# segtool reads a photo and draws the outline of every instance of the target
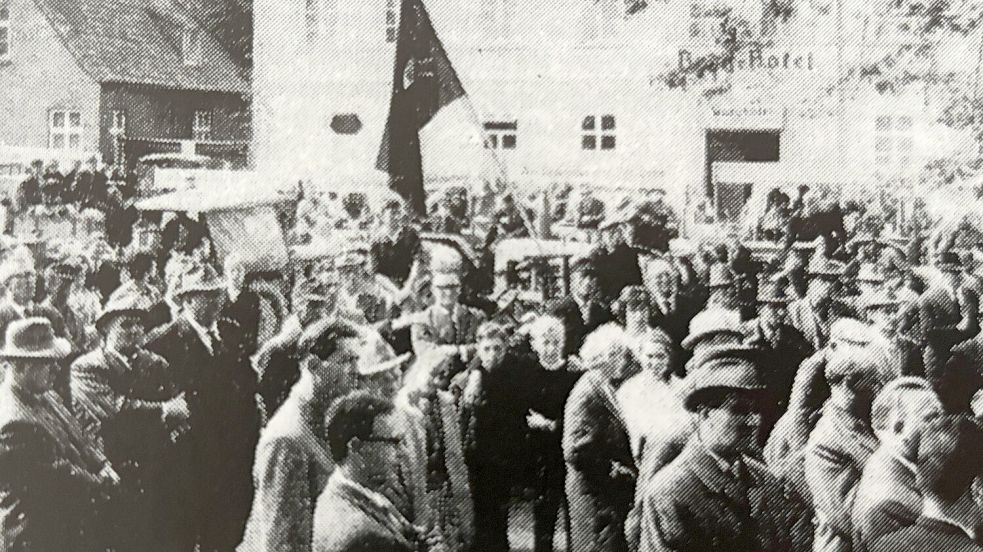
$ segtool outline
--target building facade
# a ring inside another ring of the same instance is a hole
[[[715,219],[733,217],[753,184],[793,185],[804,184],[865,185],[914,179],[921,165],[965,140],[936,123],[946,98],[921,85],[883,94],[856,74],[865,62],[903,51],[905,18],[891,10],[889,1],[814,0],[795,3],[795,14],[786,20],[765,8],[770,2],[726,0],[649,0],[647,9],[629,16],[623,0],[536,2],[505,0],[465,3],[448,0],[426,0],[433,23],[470,98],[447,107],[424,130],[424,171],[429,182],[475,179],[501,168],[517,186],[545,182],[627,187],[663,187],[681,207],[699,204]],[[371,0],[356,3],[333,0],[257,0],[255,5],[254,146],[258,169],[329,182],[385,180],[373,170],[388,111],[399,0]],[[726,13],[737,16],[766,38],[761,47],[742,49],[732,61],[688,76],[684,85],[672,78],[713,48]],[[938,60],[941,68],[970,75],[975,63]],[[357,120],[357,125],[338,125],[338,120]]]
[[[0,172],[18,172],[34,158],[66,163],[97,155],[110,164],[125,160],[131,166],[142,154],[158,152],[207,153],[238,164],[246,164],[249,141],[249,84],[231,58],[182,5],[168,0],[0,0],[0,90]]]

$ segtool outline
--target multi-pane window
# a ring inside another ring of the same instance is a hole
[[[188,26],[184,28],[182,36],[182,53],[183,63],[188,66],[197,66],[202,63],[203,51],[203,36],[201,30],[192,26]]]
[[[613,150],[616,146],[616,119],[614,115],[608,114],[603,115],[589,115],[583,118],[581,126],[582,138],[581,145],[583,150]]]
[[[386,0],[385,15],[385,39],[387,43],[392,43],[396,42],[398,27],[398,23],[397,0]]]
[[[337,0],[306,0],[305,17],[306,36],[310,39],[321,37],[334,37],[338,19],[338,7]]]
[[[49,120],[49,148],[61,150],[81,150],[82,136],[83,131],[80,112],[76,111],[57,110],[50,112]]]
[[[192,138],[196,141],[208,141],[212,139],[212,112],[209,110],[195,110],[192,127]]]
[[[126,114],[124,110],[118,109],[111,110],[110,118],[111,117],[109,130],[112,135],[122,135],[126,133]]]
[[[10,12],[9,7],[0,4],[0,61],[10,56],[11,43],[10,30]]]
[[[881,180],[894,178],[904,174],[912,168],[914,144],[913,137],[913,120],[911,116],[905,115],[881,115],[875,119],[875,171],[877,179]]]
[[[510,121],[491,121],[485,122],[483,126],[485,131],[485,148],[489,149],[512,150],[516,149],[517,141],[517,121],[512,120]]]

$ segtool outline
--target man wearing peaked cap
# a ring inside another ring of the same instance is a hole
[[[637,549],[641,552],[672,550],[806,551],[811,550],[811,516],[799,498],[784,488],[765,466],[754,459],[760,415],[757,408],[764,386],[751,359],[753,348],[741,346],[718,346],[703,352],[698,366],[685,379],[684,404],[692,413],[695,430],[681,454],[655,475],[643,490],[641,524]]]
[[[189,415],[187,403],[177,390],[165,360],[142,348],[145,331],[145,321],[153,305],[147,297],[125,292],[112,295],[95,322],[102,344],[76,360],[71,366],[71,383],[74,411],[89,433],[96,437],[110,460],[117,467],[125,493],[121,494],[113,511],[120,518],[125,529],[114,536],[116,549],[122,551],[142,549],[156,538],[159,518],[154,512],[164,483],[158,476],[169,468],[175,451],[171,445],[171,432],[183,429]]]
[[[778,419],[786,411],[795,376],[801,363],[814,353],[814,347],[788,322],[787,309],[790,300],[784,278],[766,280],[759,284],[757,298],[759,317],[744,324],[742,328],[745,334],[745,343],[755,348],[758,352],[758,365],[762,372],[762,378],[766,383],[768,392],[762,408],[762,438],[767,438]]]
[[[169,364],[179,392],[184,393],[190,414],[188,430],[176,442],[183,455],[181,465],[173,469],[174,481],[169,485],[165,511],[174,528],[164,534],[176,539],[175,546],[194,548],[196,543],[204,550],[230,550],[238,544],[249,513],[253,496],[252,461],[259,435],[261,417],[256,394],[258,389],[257,376],[236,340],[240,332],[230,332],[220,326],[220,315],[228,297],[225,281],[208,265],[192,266],[174,279],[172,295],[183,311],[176,319],[152,332],[148,340],[148,349],[164,358]],[[197,528],[192,531],[178,528],[191,526]]]

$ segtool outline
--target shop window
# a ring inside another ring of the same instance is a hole
[[[82,135],[83,131],[80,112],[76,111],[58,110],[50,112],[49,119],[49,148],[60,150],[71,150],[76,151],[81,150],[82,144]]]
[[[512,150],[516,149],[517,143],[517,120],[509,121],[491,121],[485,122],[483,126],[485,131],[485,149]]]
[[[582,133],[581,144],[583,150],[614,150],[617,144],[616,129],[616,119],[614,115],[607,114],[605,115],[588,115],[582,120],[581,129]]]
[[[0,5],[0,61],[7,59],[10,55],[11,45],[11,40],[10,11],[8,6],[4,5]]]
[[[913,133],[913,117],[906,115],[882,115],[875,118],[875,141],[874,145],[875,165],[875,176],[877,180],[883,181],[895,178],[906,173],[912,168],[914,148]]]
[[[209,110],[195,110],[194,115],[192,129],[192,139],[196,141],[208,141],[212,139],[212,112]]]

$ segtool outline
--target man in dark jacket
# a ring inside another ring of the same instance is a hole
[[[58,362],[70,355],[71,347],[67,340],[55,336],[49,321],[42,317],[13,321],[7,330],[0,358],[7,364],[5,377],[0,387],[0,550],[42,552],[105,550],[108,543],[93,541],[106,534],[98,527],[96,517],[101,513],[107,494],[119,480],[116,473],[91,438],[76,421],[69,409],[52,392],[52,376]]]
[[[950,358],[954,346],[975,336],[980,332],[979,311],[979,299],[973,291],[963,283],[961,261],[956,253],[947,251],[940,254],[935,261],[935,265],[944,276],[944,283],[930,287],[918,300],[919,319],[921,326],[921,336],[924,347],[924,365],[926,377],[936,385],[942,384],[945,379],[945,367]]]
[[[654,477],[645,491],[639,552],[702,552],[706,550],[725,550],[737,552],[763,552],[776,551],[805,552],[811,550],[812,538],[811,514],[798,498],[784,488],[766,467],[751,457],[755,453],[759,415],[755,412],[763,386],[754,366],[749,360],[754,351],[747,347],[722,346],[710,348],[694,360],[697,368],[687,376],[684,386],[684,404],[694,415],[696,430],[681,454]]]
[[[393,415],[394,405],[388,400],[360,390],[337,400],[327,427],[327,439],[332,458],[337,465],[317,503],[314,516],[313,547],[314,552],[416,552],[421,549],[421,538],[416,529],[381,491],[392,484],[399,459],[398,449],[405,435],[401,433]]]
[[[77,359],[72,365],[71,374],[74,411],[88,432],[96,438],[121,477],[122,492],[113,509],[115,522],[112,532],[113,543],[119,552],[153,550],[155,543],[166,542],[166,535],[157,524],[158,518],[155,514],[164,473],[171,469],[173,450],[170,434],[184,426],[188,417],[187,402],[176,391],[165,360],[139,347],[145,334],[144,321],[153,305],[147,298],[138,295],[123,293],[113,297],[96,319],[96,326],[102,338],[102,346]]]
[[[924,497],[920,515],[914,524],[874,542],[869,548],[873,552],[924,552],[931,551],[960,552],[982,552],[979,524],[983,513],[973,497],[973,482],[981,473],[979,459],[983,453],[979,426],[959,417],[940,419],[927,428],[919,444],[916,465],[918,486]]]
[[[608,308],[602,305],[598,299],[598,282],[596,269],[589,257],[581,256],[572,258],[570,263],[571,279],[571,292],[569,296],[549,306],[547,311],[561,320],[566,331],[564,353],[565,357],[577,354],[587,335],[603,324],[612,321],[613,317]]]
[[[787,408],[793,382],[800,364],[814,353],[812,345],[794,328],[787,322],[787,306],[790,301],[784,281],[763,281],[759,286],[757,300],[759,317],[744,324],[744,329],[746,336],[745,343],[758,350],[757,365],[762,371],[762,377],[767,389],[767,397],[762,407],[762,421],[760,435],[762,439],[766,439],[774,425]]]
[[[176,514],[173,533],[191,548],[197,543],[203,552],[233,551],[241,539],[253,497],[252,465],[260,428],[256,375],[246,359],[240,353],[241,347],[220,331],[219,316],[227,297],[226,284],[207,266],[194,268],[176,278],[172,295],[182,308],[183,315],[154,332],[148,341],[148,349],[167,360],[177,381],[177,390],[185,394],[190,413],[188,432],[179,439],[177,445],[187,455],[184,462],[174,467],[175,479],[170,514]]]
[[[463,387],[461,402],[462,427],[465,433],[464,448],[465,460],[469,469],[475,505],[475,546],[477,550],[492,552],[508,552],[507,528],[508,524],[508,506],[511,488],[516,481],[512,474],[526,458],[523,444],[527,426],[528,400],[523,396],[527,387],[525,383],[530,371],[528,363],[507,352],[508,337],[504,328],[495,323],[485,323],[478,330],[476,357],[469,368],[455,383]]]

